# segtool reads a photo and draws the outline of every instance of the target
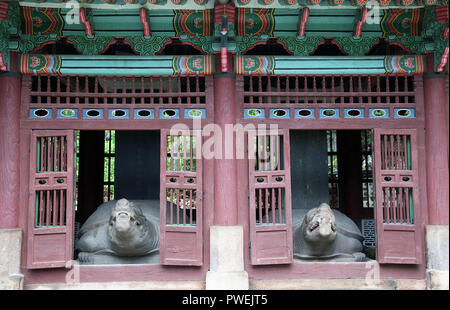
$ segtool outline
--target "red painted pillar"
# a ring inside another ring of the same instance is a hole
[[[427,181],[428,207],[429,225],[449,225],[449,156],[448,151],[449,149],[447,121],[446,96],[446,78],[444,74],[425,73],[424,76],[425,125],[426,131],[426,159]]]
[[[19,122],[21,95],[21,76],[14,71],[17,59],[13,53],[11,53],[11,71],[9,72],[0,74],[0,228],[18,228],[19,198],[19,169],[20,165],[19,158]]]
[[[235,77],[233,73],[232,57],[228,54],[228,73],[215,73],[214,80],[214,121],[221,132],[214,133],[221,136],[222,150],[220,158],[215,158],[214,163],[214,225],[237,225],[238,221],[237,194],[237,162],[235,158],[229,159],[225,159],[225,150],[233,146],[227,145],[225,137],[226,125],[231,128],[235,123],[235,102]],[[220,57],[216,57],[216,72],[220,72],[221,65],[220,62]]]

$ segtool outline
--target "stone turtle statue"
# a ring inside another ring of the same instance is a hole
[[[79,236],[79,240],[77,245],[79,263],[90,264],[115,263],[151,263],[150,257],[159,250],[159,200],[139,200],[129,201],[126,199],[120,199],[107,202],[100,205],[97,209],[86,221],[80,229]]]
[[[334,261],[357,262],[366,261],[362,243],[364,239],[359,229],[353,221],[341,212],[331,209],[328,204],[322,203],[317,207],[309,210],[303,209],[292,209],[293,227],[294,258],[303,261]]]

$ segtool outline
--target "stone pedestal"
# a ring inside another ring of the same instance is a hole
[[[22,229],[0,229],[0,290],[19,290],[23,289],[23,276],[20,272],[21,249],[22,237]]]
[[[249,287],[248,273],[244,270],[243,226],[210,226],[210,271],[207,272],[206,281],[206,290],[247,290]]]
[[[427,289],[436,290],[449,290],[449,225],[428,225],[426,228],[426,257],[427,261],[426,274]]]

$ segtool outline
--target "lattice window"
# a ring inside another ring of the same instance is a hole
[[[361,130],[361,142],[362,166],[362,199],[364,208],[374,208],[374,195],[373,180],[372,167],[373,163],[372,152],[372,131],[368,130]]]
[[[197,160],[196,158],[197,136],[185,136],[167,135],[167,165],[166,169],[168,177],[168,185],[166,189],[167,210],[166,215],[166,224],[171,225],[196,225],[197,195]],[[175,186],[170,186],[172,184]]]
[[[337,143],[336,130],[327,130],[327,143],[328,165],[328,175],[329,197],[329,204],[331,208],[335,209],[339,208],[339,187],[338,170]]]
[[[370,104],[389,103],[415,103],[414,80],[414,76],[246,76],[244,79],[244,91],[246,92],[244,99],[244,104],[283,104],[287,103],[296,104],[348,103]]]
[[[104,168],[103,191],[103,201],[113,200],[115,196],[114,193],[115,164],[115,130],[105,130],[104,149]]]
[[[411,139],[410,135],[381,135],[381,170],[385,171],[383,179],[386,185],[392,182],[392,186],[382,186],[382,198],[380,204],[383,209],[383,222],[397,224],[401,223],[410,224],[414,224],[413,213],[413,187],[414,177],[412,173],[411,152]]]
[[[205,91],[205,77],[198,76],[194,77],[108,77],[104,76],[100,77],[72,76],[31,76],[31,104],[96,104],[205,104],[205,98],[203,94]],[[180,97],[180,93],[185,94]]]
[[[203,246],[202,229],[202,202],[203,198],[202,185],[202,161],[199,152],[201,148],[201,131],[189,131],[182,133],[173,133],[169,130],[163,129],[161,133],[161,186],[160,190],[161,218],[160,261],[162,265],[202,265],[203,261],[202,250]]]
[[[197,116],[207,118],[207,108],[212,105],[212,100],[206,100],[212,93],[207,91],[212,83],[212,77],[202,76],[138,76],[134,77],[106,76],[24,76],[23,80],[24,90],[23,94],[24,112],[23,117],[29,119],[92,119],[134,119],[138,120],[155,119],[190,119]]]

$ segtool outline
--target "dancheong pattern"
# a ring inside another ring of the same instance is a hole
[[[62,61],[60,56],[52,55],[22,55],[20,67],[21,69],[21,73],[26,74],[60,74],[60,70]]]
[[[275,65],[275,61],[273,57],[269,56],[244,56],[236,58],[236,74],[273,74],[274,69]]]
[[[237,34],[239,36],[252,36],[267,35],[272,36],[275,25],[274,9],[256,9],[240,8],[237,12],[238,25]]]
[[[60,9],[44,8],[22,7],[23,21],[23,30],[25,34],[35,35],[36,34],[42,35],[53,34],[61,35],[64,27],[64,20],[60,13]]]
[[[175,56],[173,60],[173,70],[174,74],[181,75],[206,75],[212,73],[212,56],[200,56],[194,55],[196,56]]]
[[[386,73],[397,74],[406,74],[410,73],[423,74],[423,58],[419,56],[387,56],[385,59],[385,65]]]
[[[421,33],[422,25],[421,25],[423,10],[419,9],[409,9],[404,10],[398,9],[389,9],[391,10],[386,10],[383,18],[381,22],[381,26],[384,36],[389,35],[393,35],[400,36],[404,35],[409,36],[419,36]]]
[[[175,31],[178,37],[182,34],[186,34],[192,36],[211,36],[211,14],[212,10],[203,10],[199,11],[193,10],[174,10],[175,15],[173,21]]]

